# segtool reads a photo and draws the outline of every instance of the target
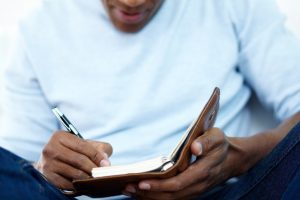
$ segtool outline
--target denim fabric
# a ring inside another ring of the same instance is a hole
[[[56,188],[46,181],[44,177],[36,170],[33,167],[30,163],[19,157],[7,151],[0,147],[0,199],[11,199],[16,200],[20,199],[44,200],[52,199],[65,200],[75,199],[67,197],[63,194]]]
[[[294,177],[293,179],[288,186],[287,190],[285,192],[283,195],[282,200],[287,200],[300,199],[300,167],[299,165],[297,172],[297,173]]]
[[[248,173],[238,178],[236,182],[227,184],[224,186],[220,186],[218,191],[206,196],[200,199],[216,199],[235,200],[239,199],[248,200],[273,200],[282,199],[286,200],[295,199],[300,199],[300,123],[298,123],[280,143],[275,147],[271,153],[257,164],[254,168],[250,169]]]

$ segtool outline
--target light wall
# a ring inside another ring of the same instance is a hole
[[[10,46],[12,42],[14,33],[16,29],[17,25],[19,19],[29,11],[34,5],[37,1],[38,0],[0,0],[0,74],[2,71],[3,67],[6,63],[8,59],[9,52]]]

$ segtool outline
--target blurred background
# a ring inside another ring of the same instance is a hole
[[[19,19],[32,9],[32,8],[39,0],[0,0],[0,76],[2,76],[3,68],[6,64],[8,60],[9,56],[10,48],[13,41],[14,35],[17,25]],[[298,12],[300,8],[300,0],[277,0],[281,10],[287,17],[287,25],[289,29],[293,32],[300,38],[300,12]],[[263,115],[263,110],[262,112],[260,108],[256,108],[260,113],[258,115],[262,118],[268,118]],[[270,121],[268,126],[272,126],[273,121]],[[0,106],[1,104],[1,89],[0,90]],[[1,118],[1,105],[0,107],[0,120]],[[260,123],[261,119],[257,119],[257,122]],[[1,77],[0,80],[0,89],[1,87]],[[254,105],[254,107],[258,106],[255,103]]]
[[[0,85],[0,89],[1,87],[1,81],[3,69],[6,64],[8,60],[9,55],[10,47],[13,41],[14,34],[18,23],[18,20],[22,18],[22,16],[26,14],[34,5],[38,0],[0,0]],[[0,91],[0,105],[1,103],[1,90]],[[1,112],[1,105],[0,107],[0,114]]]

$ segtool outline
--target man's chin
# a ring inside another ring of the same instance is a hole
[[[144,28],[146,24],[146,23],[129,24],[121,23],[120,23],[114,22],[114,26],[119,30],[123,32],[130,33],[134,33],[138,32]]]

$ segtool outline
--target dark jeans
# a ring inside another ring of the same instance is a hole
[[[280,199],[287,200],[300,199],[300,122],[290,132],[274,149],[273,151],[246,174],[238,178],[236,182],[219,187],[218,191],[213,193],[212,192],[203,199],[223,199],[234,200],[238,199],[261,200],[273,200]],[[1,148],[0,149],[0,199],[74,199],[65,196],[57,189],[46,181],[29,163],[13,154]]]
[[[237,181],[233,183],[229,183],[219,187],[218,191],[212,193],[201,199],[235,200],[239,199],[248,200],[278,200],[276,199],[289,200],[300,199],[300,123],[298,123],[280,143],[275,147],[271,153],[256,165],[247,173],[240,177],[239,177]]]
[[[75,198],[70,198],[61,193],[61,191],[56,188],[45,180],[43,176],[36,170],[33,167],[30,163],[19,157],[7,151],[0,147],[0,199],[7,200],[11,199],[14,200],[20,199],[44,200],[52,200],[56,199],[61,200],[69,200]]]

